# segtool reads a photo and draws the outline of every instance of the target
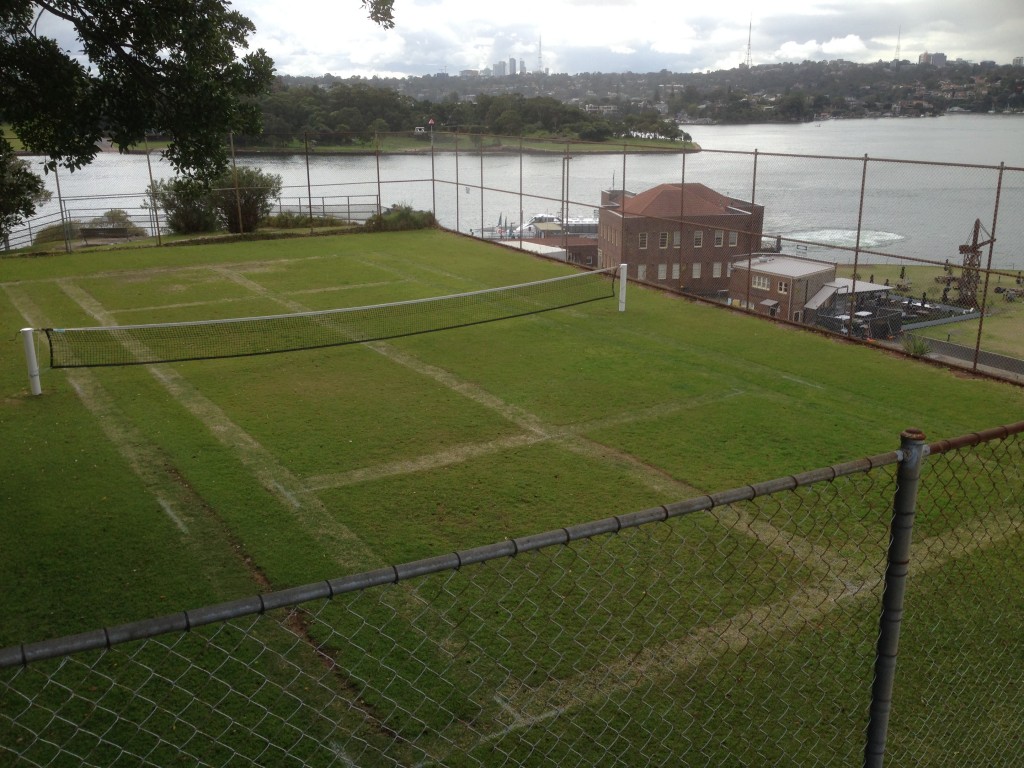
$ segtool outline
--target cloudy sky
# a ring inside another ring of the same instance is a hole
[[[703,71],[732,68],[745,61],[749,29],[752,64],[836,58],[864,62],[894,59],[898,44],[901,58],[916,61],[920,52],[944,52],[949,58],[1009,64],[1013,57],[1024,55],[1024,4],[1017,0],[864,0],[714,0],[704,3],[657,0],[395,0],[395,29],[382,30],[370,21],[358,0],[235,0],[232,6],[250,18],[259,30],[250,43],[269,52],[280,73],[301,75],[378,76],[420,75],[485,68],[513,56],[524,61],[528,71],[536,70],[540,61],[550,72]]]
[[[395,0],[395,28],[386,31],[370,21],[359,0],[234,0],[232,6],[253,21],[258,30],[250,39],[251,48],[265,48],[281,74],[401,77],[490,68],[496,61],[522,60],[529,72],[542,67],[552,72],[698,72],[734,68],[746,59],[749,38],[752,64],[840,59],[861,62],[892,61],[899,46],[900,58],[915,62],[920,52],[943,52],[948,58],[1009,64],[1014,57],[1024,55],[1024,4],[1019,0],[712,0],[700,4],[669,0]],[[74,38],[67,28],[43,16],[39,31],[57,37],[68,50],[75,51]]]

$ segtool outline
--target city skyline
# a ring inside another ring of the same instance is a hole
[[[235,0],[230,6],[252,20],[256,27],[249,47],[266,49],[280,74],[400,77],[490,69],[497,61],[522,60],[527,72],[548,70],[554,73],[610,72],[706,72],[733,68],[749,61],[752,65],[841,59],[857,63],[889,61],[898,56],[915,63],[922,54],[943,52],[949,60],[988,61],[1007,65],[1024,54],[1024,9],[1003,0],[977,0],[967,5],[959,0],[879,0],[847,5],[834,0],[772,0],[759,4],[728,0],[684,12],[666,0],[570,0],[558,4],[524,0],[496,8],[464,0],[400,0],[394,9],[396,26],[388,31],[371,22],[359,0],[306,0],[294,5],[262,0]],[[73,53],[78,47],[68,26],[44,12],[37,28]]]
[[[556,4],[525,0],[495,8],[461,0],[410,0],[395,5],[395,29],[383,31],[369,20],[357,1],[306,0],[299,8],[332,21],[309,31],[292,8],[265,0],[237,0],[233,6],[257,23],[253,45],[266,48],[283,74],[400,77],[490,69],[497,61],[522,60],[528,72],[544,71],[573,74],[584,72],[699,72],[733,68],[746,62],[749,40],[752,65],[838,59],[862,63],[892,60],[897,55],[912,62],[925,52],[944,52],[950,61],[960,59],[1008,64],[1024,51],[1024,10],[1003,0],[980,0],[969,5],[957,0],[886,0],[851,5],[829,0],[772,0],[759,4],[729,0],[684,12],[666,0],[572,0]]]

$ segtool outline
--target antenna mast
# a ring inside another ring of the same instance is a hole
[[[900,61],[901,52],[900,48],[901,36],[901,24],[898,30],[898,35],[894,61],[898,65]]]
[[[538,48],[537,67],[537,71],[543,75],[544,70],[543,66],[542,43],[542,37],[538,35]]]
[[[746,68],[750,69],[752,64],[751,49],[752,25],[752,16],[748,28],[748,41],[746,51],[745,61],[744,63]]]

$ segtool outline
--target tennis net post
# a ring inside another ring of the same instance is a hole
[[[34,342],[34,329],[30,328],[22,328],[21,332],[28,371],[30,392],[34,397],[42,394],[41,388],[39,367]]]
[[[619,304],[618,308],[620,312],[624,312],[626,308],[626,286],[627,282],[628,266],[625,262],[619,265]]]

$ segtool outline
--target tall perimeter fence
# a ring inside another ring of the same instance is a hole
[[[282,176],[282,190],[271,211],[281,221],[310,222],[307,232],[325,231],[323,225],[359,224],[374,214],[400,204],[433,212],[442,227],[524,248],[521,227],[536,212],[563,218],[594,217],[604,189],[640,192],[658,184],[700,182],[725,195],[764,207],[763,240],[753,243],[745,232],[722,232],[722,240],[750,245],[717,264],[705,264],[706,274],[744,264],[750,287],[734,299],[725,292],[698,295],[758,313],[863,340],[905,348],[912,353],[1020,382],[1024,380],[1024,168],[864,157],[815,156],[760,152],[659,150],[452,133],[359,136],[306,134],[301,138],[265,136],[256,141],[237,136],[231,144],[235,166],[254,166]],[[93,165],[75,174],[47,174],[53,196],[37,217],[12,233],[3,247],[9,252],[31,247],[48,231],[67,251],[106,241],[103,234],[159,244],[168,233],[164,214],[148,191],[151,184],[174,174],[157,152],[124,156],[104,152]],[[678,218],[654,223],[643,280],[665,290],[695,293],[689,263],[696,253],[663,232],[690,221],[683,210]],[[824,301],[800,281],[757,275],[756,255],[766,252],[834,263],[842,285]],[[601,261],[596,248],[583,257],[566,235],[545,241],[582,264]],[[635,253],[621,260],[641,265]]]
[[[904,431],[897,450],[861,460],[487,546],[149,620],[0,650],[0,762],[6,765],[407,766],[883,765],[1024,765],[1024,432],[1024,422],[932,444],[916,430]]]

